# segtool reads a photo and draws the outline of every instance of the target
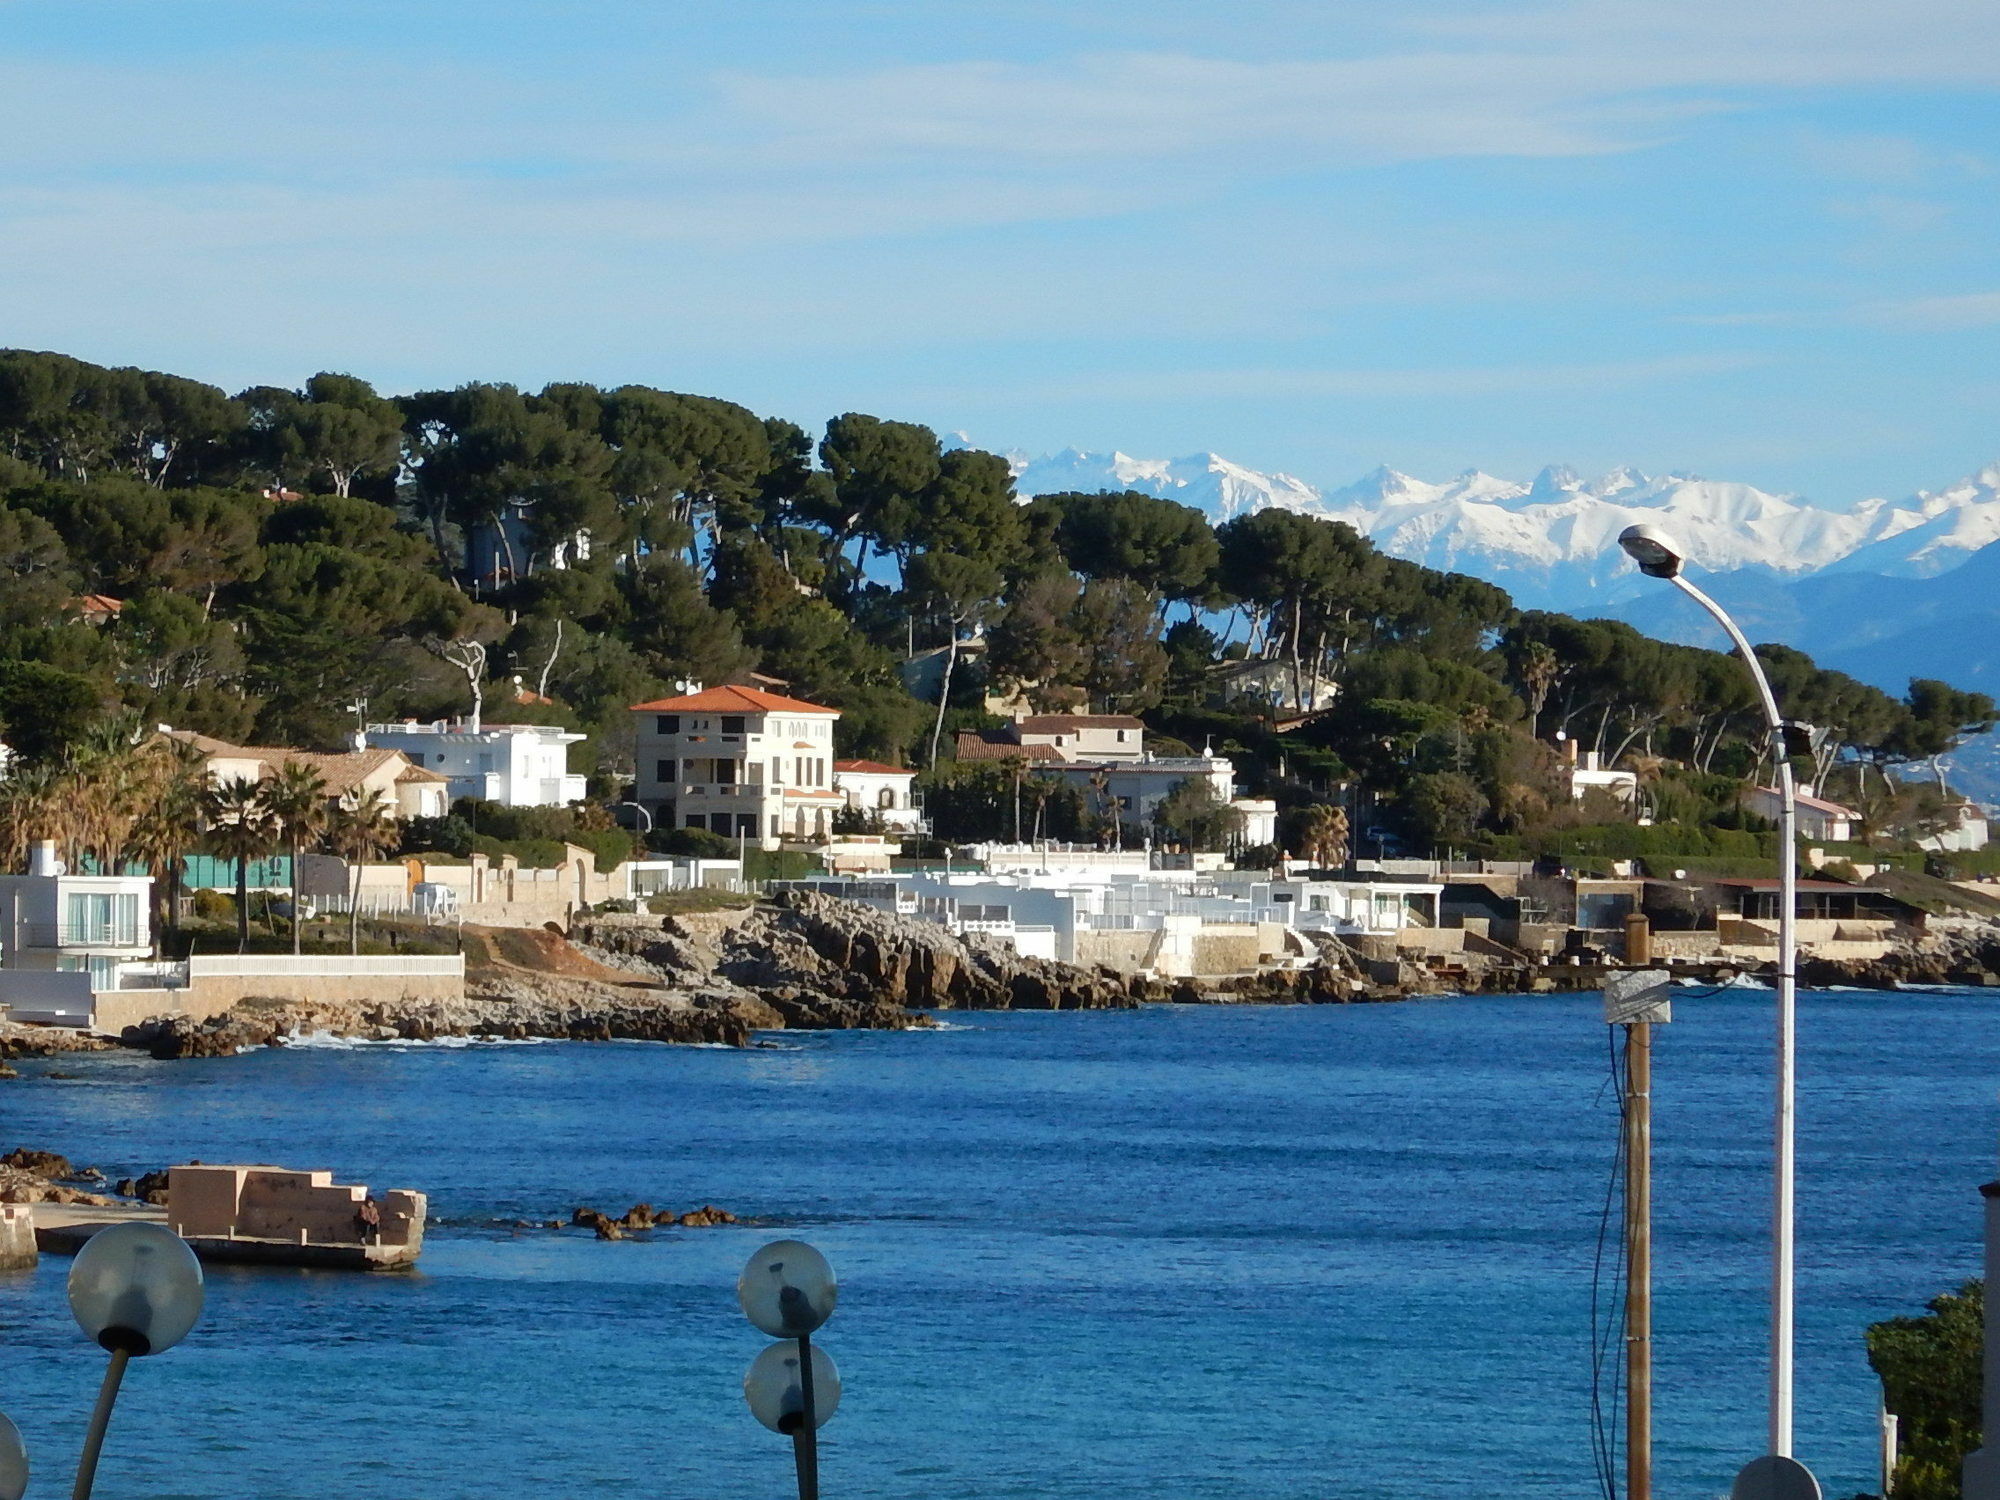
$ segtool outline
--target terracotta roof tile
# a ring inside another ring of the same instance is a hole
[[[740,685],[724,685],[705,689],[698,693],[632,705],[632,711],[743,713],[747,714],[782,713],[839,716],[839,710]]]

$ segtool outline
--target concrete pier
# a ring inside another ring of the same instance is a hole
[[[400,1190],[385,1193],[378,1201],[379,1231],[364,1241],[354,1215],[368,1194],[365,1186],[334,1184],[328,1171],[291,1171],[275,1167],[202,1165],[169,1169],[168,1207],[130,1206],[39,1205],[31,1236],[42,1251],[73,1255],[96,1232],[123,1222],[152,1222],[173,1230],[203,1261],[369,1271],[413,1268],[421,1250],[427,1204],[424,1194]]]

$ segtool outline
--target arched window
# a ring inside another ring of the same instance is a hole
[[[896,806],[894,789],[890,787],[883,787],[878,794],[877,807],[882,810],[893,810]]]

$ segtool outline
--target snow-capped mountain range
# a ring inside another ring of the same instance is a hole
[[[1588,482],[1567,468],[1549,467],[1526,484],[1471,470],[1445,483],[1429,483],[1384,467],[1345,488],[1323,491],[1292,475],[1255,471],[1211,453],[1171,461],[1070,450],[1041,458],[1011,455],[1021,495],[1133,488],[1196,506],[1217,521],[1273,504],[1348,523],[1392,555],[1499,583],[1524,607],[1603,613],[1638,588],[1636,573],[1615,542],[1624,527],[1645,520],[1667,527],[1702,569],[1799,579],[1817,573],[1859,573],[1923,579],[1949,571],[2000,537],[2000,463],[1936,492],[1922,491],[1899,502],[1871,498],[1840,512],[1745,484],[1674,474],[1651,477],[1625,467]]]

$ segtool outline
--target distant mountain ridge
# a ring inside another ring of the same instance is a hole
[[[1018,491],[1027,496],[1071,490],[1136,489],[1192,504],[1219,522],[1245,511],[1274,505],[1346,522],[1392,555],[1500,583],[1524,606],[1593,614],[1617,605],[1644,587],[1615,543],[1620,530],[1642,520],[1664,525],[1681,540],[1695,566],[1714,572],[1747,574],[1770,582],[1839,572],[1921,580],[1948,572],[2000,538],[2000,463],[1937,491],[1921,491],[1897,503],[1874,497],[1840,512],[1745,484],[1676,473],[1654,477],[1624,466],[1588,482],[1566,467],[1550,466],[1526,484],[1471,469],[1444,484],[1425,481],[1385,467],[1341,489],[1323,491],[1291,474],[1254,470],[1209,452],[1171,461],[1071,449],[1041,458],[1011,455]]]

